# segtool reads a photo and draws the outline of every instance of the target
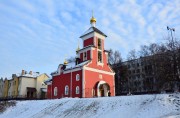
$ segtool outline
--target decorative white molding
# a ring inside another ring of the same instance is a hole
[[[97,65],[99,65],[103,67],[104,65],[104,63],[98,62],[97,61]]]
[[[81,50],[77,53],[79,54],[83,52],[84,54],[85,51],[92,50],[95,48],[93,47],[88,47],[86,48]]]
[[[85,85],[85,81],[84,83],[85,79],[84,76],[85,78],[85,71],[84,73],[85,69],[83,65],[82,74],[82,98],[86,97],[85,96],[85,91],[84,93]]]
[[[81,67],[77,67],[79,68],[76,68],[64,71],[63,73],[65,74],[77,71],[82,70]]]
[[[91,33],[83,37],[82,38],[83,41],[87,39],[92,38],[94,36],[94,32]]]
[[[106,38],[106,37],[98,33],[94,32],[94,36],[103,40]]]
[[[100,93],[99,89],[100,85],[107,83],[104,81],[100,81],[97,86],[98,90],[97,88],[98,93],[97,91],[98,95],[96,96],[100,97],[101,96]],[[109,96],[107,94],[107,92],[105,96]]]
[[[102,74],[99,74],[99,79],[102,79]]]
[[[97,72],[109,75],[115,75],[115,73],[110,72],[101,70],[88,67],[84,67],[85,70],[94,71],[92,72]]]
[[[82,38],[83,41],[90,38],[95,37],[101,38],[103,41],[106,37],[96,32],[93,32],[83,37]]]

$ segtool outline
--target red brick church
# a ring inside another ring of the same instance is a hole
[[[108,51],[105,50],[104,47],[105,38],[108,37],[102,32],[96,28],[96,19],[92,16],[91,20],[90,18],[91,27],[83,34],[79,37],[83,40],[83,48],[81,49],[80,50],[79,46],[76,52],[76,60],[73,64],[66,61],[65,60],[64,64],[59,64],[57,71],[51,73],[52,77],[53,78],[46,82],[48,84],[48,88],[47,95],[49,99],[53,99],[65,97],[74,97],[85,98],[98,97],[111,96],[115,96],[115,84],[114,77],[115,73],[114,72],[111,68],[108,63]]]

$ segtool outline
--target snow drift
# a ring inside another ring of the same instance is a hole
[[[17,101],[17,102],[16,106],[8,108],[4,113],[0,114],[0,118],[31,118],[29,117],[38,118],[92,118],[180,118],[180,95],[179,93],[177,94],[169,94],[147,95],[125,96],[112,97],[94,98],[67,98],[51,100],[45,100],[21,101]]]

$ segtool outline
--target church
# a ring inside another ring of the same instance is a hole
[[[107,37],[104,33],[97,28],[96,27],[96,20],[93,16],[90,20],[91,27],[79,37],[83,40],[83,46],[81,50],[78,45],[78,48],[76,51],[76,58],[74,62],[69,63],[65,60],[64,64],[59,64],[57,71],[51,73],[52,77],[52,78],[45,82],[48,86],[47,93],[47,97],[50,99],[54,99],[66,97],[90,98],[94,97],[98,97],[115,96],[115,82],[114,77],[115,73],[114,72],[108,63],[108,51],[104,49],[105,38]]]

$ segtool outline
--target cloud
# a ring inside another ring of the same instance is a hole
[[[65,0],[57,1],[59,0],[33,1],[26,1],[16,2],[6,0],[0,3],[0,39],[4,41],[0,41],[0,56],[2,60],[0,63],[2,66],[0,69],[0,75],[6,76],[8,72],[11,74],[15,72],[19,72],[25,65],[27,69],[37,69],[37,71],[52,72],[58,64],[64,62],[64,57],[67,53],[68,56],[75,55],[75,51],[77,44],[80,35],[90,27],[89,21],[91,17],[91,11],[94,10],[94,15],[97,20],[97,27],[109,36],[108,37],[105,43],[106,49],[110,48],[121,51],[123,57],[126,57],[128,51],[134,49],[138,50],[141,45],[157,42],[167,34],[166,27],[167,25],[176,29],[176,37],[180,37],[179,33],[180,27],[179,18],[180,20],[180,4],[179,0],[169,1],[157,1],[145,0],[141,1],[129,0],[114,0],[86,1],[87,0],[77,1],[73,0],[70,2]],[[10,65],[15,65],[11,67],[11,71],[7,70]]]

